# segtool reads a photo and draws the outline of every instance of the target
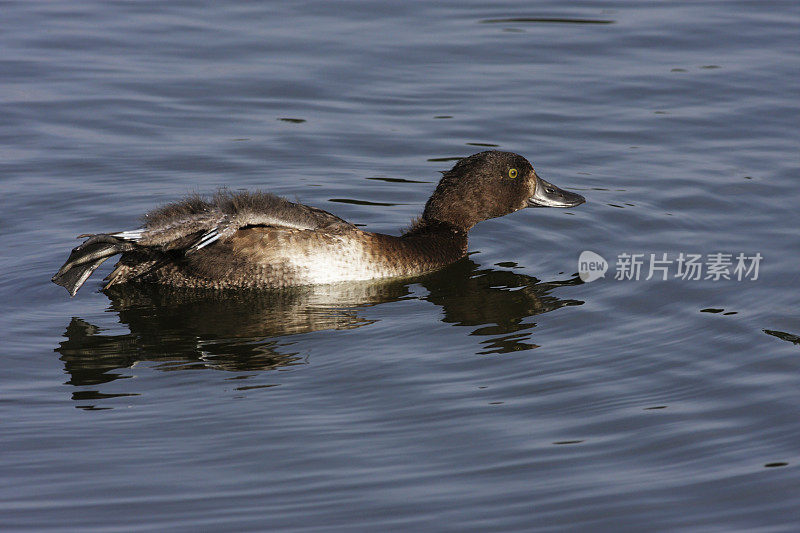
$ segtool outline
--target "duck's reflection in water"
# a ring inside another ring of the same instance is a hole
[[[580,305],[582,301],[562,299],[549,294],[554,287],[581,284],[577,276],[565,281],[542,283],[533,277],[504,270],[482,269],[468,258],[426,277],[400,281],[340,284],[267,291],[214,291],[178,289],[153,285],[131,285],[115,287],[106,291],[111,301],[111,310],[119,314],[119,322],[127,326],[131,333],[114,335],[100,333],[98,328],[79,318],[73,318],[65,333],[66,339],[56,348],[73,385],[94,385],[124,377],[114,370],[130,367],[141,361],[155,362],[163,370],[206,368],[235,371],[268,370],[303,362],[304,353],[298,343],[287,340],[285,336],[308,332],[356,328],[374,322],[363,317],[365,307],[411,298],[426,300],[442,308],[445,322],[472,328],[471,335],[487,336],[482,353],[503,353],[536,347],[528,342],[529,330],[535,326],[528,317],[570,305]],[[427,295],[414,294],[411,289],[419,284],[427,290]]]

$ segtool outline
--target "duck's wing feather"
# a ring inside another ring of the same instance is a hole
[[[183,249],[189,254],[214,243],[226,240],[242,227],[265,226],[288,229],[338,231],[356,228],[352,224],[324,210],[293,202],[273,194],[259,191],[251,192],[220,191],[210,200],[195,195],[180,202],[167,205],[145,214],[143,228],[121,233],[116,236],[130,239],[144,246],[155,246],[164,249]]]
[[[279,229],[339,231],[353,229],[355,226],[324,210],[293,202],[269,193],[254,192],[250,193],[222,194],[215,199],[218,209],[222,216],[214,226],[203,233],[200,237],[189,249],[189,254],[221,240],[227,240],[238,230],[246,227],[263,226]]]

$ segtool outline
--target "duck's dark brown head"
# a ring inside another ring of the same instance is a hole
[[[486,151],[462,159],[450,170],[445,172],[436,189],[426,204],[422,219],[426,223],[442,223],[467,231],[478,222],[512,213],[526,207],[574,207],[586,201],[581,195],[563,190],[538,177],[531,164],[523,157],[512,152]]]

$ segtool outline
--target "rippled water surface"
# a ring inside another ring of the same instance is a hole
[[[0,2],[0,227],[2,231],[0,421],[0,521],[3,530],[205,531],[210,530],[714,530],[795,531],[800,519],[800,320],[798,300],[800,10],[796,2],[555,2],[536,2],[39,2]],[[472,232],[469,259],[420,279],[275,291],[216,294],[138,287],[103,292],[95,275],[74,299],[49,281],[81,233],[135,228],[143,211],[191,192],[210,193],[220,187],[263,188],[323,209],[375,231],[396,233],[420,212],[440,174],[459,158],[489,147],[520,152],[546,179],[587,196],[587,203],[572,210],[531,209],[481,223]],[[716,253],[762,257],[757,274],[695,280],[676,277],[680,254],[699,254],[706,269]],[[579,254],[589,249],[609,262],[605,277],[585,284],[577,275]],[[644,254],[640,279],[616,279],[625,254]]]

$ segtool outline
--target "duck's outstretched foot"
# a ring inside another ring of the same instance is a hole
[[[97,235],[85,235],[89,237],[85,242],[73,249],[68,259],[60,269],[52,278],[53,282],[62,286],[73,296],[88,278],[104,261],[113,256],[133,249],[133,243],[123,238],[110,234],[101,234]]]

